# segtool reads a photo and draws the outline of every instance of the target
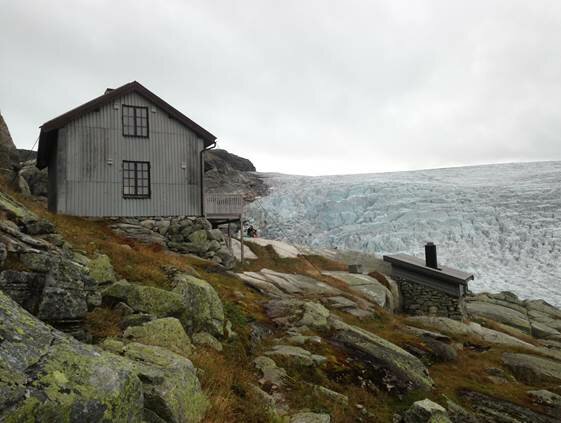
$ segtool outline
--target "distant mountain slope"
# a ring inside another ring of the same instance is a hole
[[[270,195],[262,200],[267,216],[258,204],[251,207],[248,213],[255,218],[260,229],[260,235],[312,246],[356,250],[377,253],[403,252],[421,255],[424,243],[429,240],[437,243],[440,262],[476,273],[476,281],[471,285],[474,290],[511,290],[523,297],[543,297],[556,304],[561,305],[560,283],[561,279],[561,161],[481,166],[406,172],[343,176],[309,177],[281,175],[266,175],[266,182],[272,186]]]
[[[0,172],[5,174],[12,170],[13,165],[18,163],[18,157],[16,148],[7,125],[2,115],[0,113]]]
[[[215,149],[205,153],[205,189],[210,192],[231,193],[239,193],[243,194],[245,198],[251,201],[257,196],[261,196],[267,193],[267,187],[260,176],[255,173],[255,167],[250,160],[241,157],[221,149]]]

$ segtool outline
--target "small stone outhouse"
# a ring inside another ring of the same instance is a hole
[[[439,267],[437,261],[436,245],[429,243],[425,247],[425,260],[405,254],[385,255],[382,259],[391,264],[392,270],[391,275],[398,283],[402,299],[402,309],[406,314],[439,316],[460,320],[466,317],[464,298],[468,291],[468,281],[473,280],[475,275],[445,266]]]

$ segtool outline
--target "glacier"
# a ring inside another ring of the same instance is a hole
[[[540,298],[561,307],[561,161],[488,165],[402,172],[333,176],[301,176],[274,174],[261,174],[271,188],[269,195],[251,204],[246,212],[262,236],[314,248],[333,248],[361,251],[378,255],[401,252],[423,257],[425,242],[432,241],[438,245],[439,263],[475,273],[475,280],[469,284],[472,291],[512,291],[522,298]]]

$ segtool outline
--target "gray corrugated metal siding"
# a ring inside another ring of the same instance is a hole
[[[133,93],[82,117],[70,123],[60,131],[57,155],[57,182],[58,212],[86,216],[148,216],[199,215],[201,210],[200,199],[200,183],[199,154],[203,147],[203,141],[187,128],[170,118],[162,111],[137,94]],[[122,195],[122,160],[149,161],[151,165],[151,199],[124,199]],[[121,110],[123,104],[149,107],[149,138],[122,137]],[[66,156],[66,169],[62,170],[64,160]]]

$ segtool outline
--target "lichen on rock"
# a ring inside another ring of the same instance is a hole
[[[181,296],[176,293],[153,287],[130,283],[124,280],[120,280],[102,291],[103,302],[110,304],[115,304],[122,301],[138,312],[152,314],[158,317],[177,316],[184,310],[183,300]]]
[[[222,337],[224,333],[224,323],[225,317],[222,303],[218,295],[212,286],[207,282],[201,279],[183,273],[179,273],[174,276],[173,281],[174,287],[173,292],[181,297],[184,308],[180,320],[189,333],[203,332],[207,332],[214,336]]]
[[[140,343],[148,345],[159,346],[167,349],[181,355],[187,356],[192,353],[192,345],[190,340],[179,320],[172,317],[168,317],[150,321],[140,326],[131,326],[126,329],[124,333],[124,338]]]

